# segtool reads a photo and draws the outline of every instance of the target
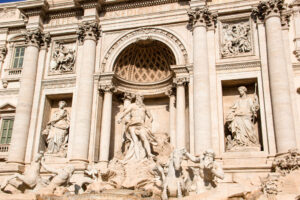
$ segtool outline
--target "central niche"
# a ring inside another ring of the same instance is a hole
[[[118,57],[114,65],[115,73],[119,79],[125,80],[130,82],[139,84],[140,83],[145,84],[149,83],[158,82],[169,79],[173,75],[170,69],[170,65],[174,65],[176,63],[174,55],[168,46],[161,42],[154,40],[141,40],[130,45],[123,50]]]

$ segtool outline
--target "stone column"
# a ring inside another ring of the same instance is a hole
[[[181,78],[176,78],[175,77],[174,82],[176,86],[176,146],[174,147],[179,148],[186,148],[186,132],[185,113],[185,105],[186,107],[185,98],[186,98],[185,93],[185,86],[188,81],[188,79],[184,77],[179,77]]]
[[[211,129],[211,119],[210,90],[209,67],[208,53],[207,38],[207,27],[213,25],[213,21],[216,19],[216,15],[214,15],[209,11],[207,7],[200,8],[202,9],[197,8],[193,10],[188,11],[189,19],[189,25],[193,31],[193,95],[194,103],[193,107],[194,111],[194,142],[195,154],[198,155],[203,151],[208,148],[212,148]]]
[[[78,31],[77,31],[79,42],[83,42],[83,59],[82,66],[77,70],[80,70],[78,75],[79,83],[77,87],[76,105],[75,127],[74,142],[72,146],[72,152],[71,161],[82,161],[87,162],[88,158],[89,146],[89,139],[91,126],[92,108],[93,98],[94,76],[96,53],[96,44],[99,34],[98,23],[94,21],[89,22],[85,22],[81,25],[79,27]]]
[[[269,69],[269,74],[270,86],[272,101],[272,107],[273,113],[277,148],[277,152],[280,153],[288,151],[288,149],[296,147],[296,142],[294,124],[291,103],[291,99],[289,89],[289,82],[287,68],[287,63],[285,57],[284,45],[282,37],[280,14],[284,8],[283,4],[283,0],[271,0],[267,2],[260,2],[257,8],[253,10],[253,15],[255,19],[259,18],[260,20],[264,20],[266,29],[267,45],[267,50]]]
[[[15,117],[14,123],[11,143],[9,149],[8,162],[13,163],[23,163],[25,158],[27,139],[29,130],[32,107],[37,69],[39,50],[41,44],[44,43],[45,39],[44,35],[38,29],[27,31],[26,38],[27,46],[25,51],[23,68],[22,73],[21,83],[19,91],[18,100]]]
[[[100,90],[104,93],[104,97],[102,115],[101,127],[100,144],[99,161],[102,162],[108,162],[109,158],[110,144],[111,132],[112,102],[112,98],[114,87],[112,84],[108,84],[104,85],[100,85]]]
[[[166,93],[166,94],[169,98],[169,122],[170,142],[173,147],[177,146],[176,145],[176,110],[175,105],[176,101],[175,90],[174,88],[170,88]]]

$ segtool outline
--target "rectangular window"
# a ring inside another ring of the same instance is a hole
[[[11,140],[12,132],[13,127],[14,119],[3,119],[2,122],[1,133],[1,137],[0,144],[9,144]]]
[[[25,48],[26,47],[20,46],[15,48],[14,57],[12,68],[22,68],[23,66],[23,62],[24,56]]]

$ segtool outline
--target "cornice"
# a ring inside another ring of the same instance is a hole
[[[31,16],[36,16],[41,15],[39,16],[45,17],[47,12],[48,12],[49,8],[49,4],[44,0],[43,1],[37,0],[33,0],[31,1],[26,1],[19,4],[18,5],[17,7],[20,11],[22,13],[26,16],[28,17]]]
[[[136,1],[127,2],[129,1],[123,2],[119,2],[115,3],[105,4],[102,6],[102,10],[107,12],[112,11],[129,9],[134,8],[145,7],[159,5],[171,3],[180,2],[187,2],[190,0],[148,0],[142,1],[134,0]]]

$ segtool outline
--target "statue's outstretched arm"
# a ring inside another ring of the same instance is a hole
[[[187,157],[189,159],[194,162],[200,162],[201,158],[200,160],[200,157],[197,157],[187,152],[185,152],[185,154]]]
[[[44,163],[44,159],[42,159],[41,163],[44,169],[49,172],[56,174],[58,174],[58,170],[49,166],[48,166]]]

